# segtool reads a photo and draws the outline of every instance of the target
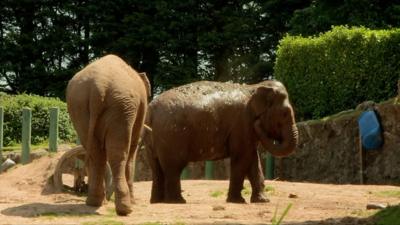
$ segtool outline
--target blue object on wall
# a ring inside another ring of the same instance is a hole
[[[380,124],[376,114],[374,110],[369,110],[364,112],[363,112],[358,119],[359,129],[360,131],[362,144],[365,149],[368,150],[376,149],[382,146],[383,142],[381,125]]]

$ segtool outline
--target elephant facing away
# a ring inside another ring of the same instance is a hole
[[[153,178],[150,202],[185,203],[185,199],[181,196],[180,175],[182,170],[189,162],[209,160],[217,160],[230,157],[231,161],[230,181],[227,202],[241,203],[246,202],[241,195],[244,179],[248,177],[252,188],[251,202],[268,202],[264,194],[264,180],[257,148],[258,143],[262,144],[264,148],[275,156],[280,157],[291,154],[295,150],[298,140],[298,132],[295,124],[294,113],[289,101],[287,92],[283,84],[277,81],[266,81],[253,85],[246,85],[205,81],[201,81],[172,89],[161,94],[150,103],[146,122],[153,130],[145,132],[144,140]]]
[[[107,159],[110,165],[113,175],[113,182],[115,189],[115,202],[117,215],[126,215],[130,213],[133,200],[132,176],[133,158],[138,142],[147,109],[147,101],[150,91],[150,85],[145,73],[138,73],[117,56],[113,55],[107,55],[93,62],[77,73],[68,83],[66,97],[69,114],[82,144],[86,150],[86,162],[88,166],[88,196],[85,204],[92,206],[101,206],[105,196],[104,177]]]

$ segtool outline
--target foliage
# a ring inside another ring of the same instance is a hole
[[[214,191],[211,193],[210,194],[211,197],[215,197],[215,198],[225,195],[226,191],[218,190],[216,191]]]
[[[379,102],[395,95],[397,83],[400,73],[400,29],[384,30],[372,30],[365,28],[350,28],[341,26],[334,29],[317,37],[306,38],[299,36],[286,36],[280,43],[277,53],[277,58],[274,70],[275,77],[286,85],[297,114],[298,119],[302,120],[319,118],[354,107],[361,102],[368,100]]]
[[[157,0],[153,1],[121,0],[117,2],[108,0],[67,0],[63,1],[27,0],[22,1],[4,0],[0,2],[0,77],[0,90],[15,94],[20,93],[27,93],[64,98],[64,91],[68,80],[79,70],[93,60],[109,53],[117,54],[136,69],[147,73],[154,91],[159,92],[175,86],[203,79],[224,81],[229,80],[254,83],[272,75],[272,67],[275,55],[275,48],[279,40],[288,29],[287,24],[295,10],[308,6],[311,0],[279,0],[263,1],[259,0],[217,1],[199,1]]]
[[[22,114],[22,109],[25,107],[29,107],[32,111],[32,144],[37,144],[47,140],[49,133],[49,108],[54,107],[59,107],[59,139],[66,141],[73,141],[75,134],[71,123],[69,117],[65,103],[56,98],[42,97],[24,94],[20,95],[7,95],[0,92],[0,106],[4,107],[4,146],[15,144],[21,142]]]
[[[296,11],[290,21],[289,30],[291,34],[313,35],[330,30],[332,26],[344,25],[353,26],[364,26],[373,29],[386,29],[399,26],[400,24],[399,16],[400,10],[400,4],[396,1],[364,0],[338,0],[334,1],[330,0],[320,0],[316,1],[312,1],[311,4],[304,8]]]
[[[390,225],[399,224],[400,220],[400,205],[396,205],[398,206],[390,206],[378,212],[373,216],[375,220],[377,225]]]
[[[382,197],[391,197],[400,198],[400,190],[388,190],[386,191],[382,191],[373,193],[377,196]]]

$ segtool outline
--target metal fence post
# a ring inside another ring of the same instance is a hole
[[[59,110],[57,107],[53,107],[49,109],[50,116],[49,135],[49,151],[52,152],[57,152],[58,145],[57,140],[58,142],[58,124]]]
[[[269,153],[266,154],[265,165],[265,174],[267,179],[270,180],[274,179],[275,177],[274,178],[275,170],[274,172],[275,166],[275,161],[273,156]]]
[[[213,169],[214,165],[213,161],[206,161],[205,164],[205,178],[207,179],[211,179],[209,180],[213,179]]]
[[[30,159],[31,137],[31,122],[32,114],[31,109],[27,108],[23,108],[22,117],[22,147],[21,162],[22,164],[26,164],[29,163]]]
[[[181,175],[181,179],[188,179],[189,178],[189,174],[188,167],[185,167],[182,172]]]

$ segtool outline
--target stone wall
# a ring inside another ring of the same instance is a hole
[[[384,144],[380,149],[364,151],[363,161],[361,161],[358,125],[357,120],[362,111],[358,110],[344,112],[323,120],[303,122],[298,124],[299,132],[299,145],[295,154],[289,157],[276,160],[275,175],[283,180],[294,181],[326,183],[347,184],[347,183],[356,184],[361,182],[361,163],[364,162],[364,183],[369,184],[400,184],[400,105],[395,103],[396,99],[393,99],[384,103],[376,105],[376,109],[380,116],[383,130]]]
[[[329,183],[342,184],[358,184],[361,180],[360,168],[361,163],[360,159],[359,136],[358,125],[357,120],[362,111],[360,110],[353,110],[340,113],[324,119],[298,123],[299,133],[299,145],[295,153],[289,157],[275,160],[275,177],[281,180],[305,182]],[[376,109],[380,116],[384,133],[384,144],[381,149],[364,151],[364,183],[369,184],[400,184],[400,105],[396,104],[397,99],[393,99],[381,104],[376,105]],[[151,172],[147,163],[144,148],[138,152],[136,163],[135,180],[151,180]],[[187,179],[204,179],[205,175],[205,162],[197,162],[191,163],[187,166],[188,174]],[[221,160],[214,163],[214,179],[229,179],[229,160]],[[264,168],[265,156],[262,153],[262,163]]]

